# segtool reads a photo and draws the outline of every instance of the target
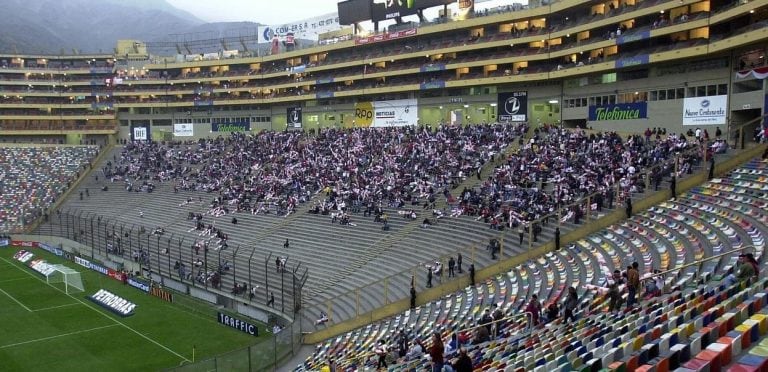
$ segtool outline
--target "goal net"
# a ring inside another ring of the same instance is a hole
[[[52,265],[52,269],[49,274],[46,275],[47,282],[51,284],[58,283],[63,283],[67,294],[79,292],[84,292],[84,287],[80,273],[68,267],[61,265]]]

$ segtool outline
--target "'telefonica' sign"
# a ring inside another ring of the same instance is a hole
[[[602,121],[617,120],[621,121],[626,120],[643,119],[647,118],[647,102],[640,102],[636,103],[628,103],[593,106],[589,106],[589,121]]]

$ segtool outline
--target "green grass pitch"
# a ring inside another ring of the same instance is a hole
[[[56,257],[40,249],[26,249],[33,252],[36,258],[43,258],[52,263],[61,263],[80,272],[86,291],[67,295],[61,282],[53,286],[45,282],[45,278],[12,257],[22,248],[2,247],[0,251],[0,371],[155,371],[190,363],[194,357],[197,361],[257,343],[260,339],[216,323],[215,308],[201,304],[195,309],[171,304],[107,277]],[[105,289],[137,304],[134,315],[122,318],[86,299],[100,289]],[[264,338],[265,328],[260,328],[259,333]]]

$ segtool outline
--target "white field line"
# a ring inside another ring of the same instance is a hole
[[[31,312],[33,311],[28,307],[22,303],[14,297],[5,291],[1,289],[0,288],[0,292],[1,292],[18,304],[28,311]]]
[[[134,333],[152,343],[171,353],[185,361],[191,362],[189,359],[167,347],[139,332],[125,324],[111,317],[99,309],[92,306],[76,297],[75,297],[35,276],[30,272],[26,271],[1,256],[0,260],[4,261],[9,264],[28,275],[32,276],[39,281],[53,288],[78,302],[89,308],[108,319],[109,319]]]
[[[109,325],[103,326],[84,330],[67,333],[26,341],[0,346],[0,349],[4,349],[24,345],[44,341],[64,337],[84,333],[103,329],[118,326],[118,324],[111,324]]]
[[[60,306],[55,306],[32,310],[32,311],[37,312],[49,310],[62,308],[72,306],[80,305],[80,303],[68,303],[70,304],[58,305]]]

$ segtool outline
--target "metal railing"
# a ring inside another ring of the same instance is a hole
[[[307,268],[289,260],[282,271],[276,272],[272,254],[263,253],[263,257],[255,256],[256,250],[247,251],[247,247],[240,246],[218,249],[199,247],[198,252],[193,254],[192,240],[184,236],[172,234],[156,234],[145,226],[109,219],[92,212],[68,210],[58,210],[36,229],[37,234],[67,238],[90,247],[90,255],[133,261],[138,264],[142,272],[148,272],[195,287],[213,292],[228,294],[230,298],[276,314],[281,314],[283,319],[294,319],[302,305],[301,290],[307,277]],[[218,272],[220,280],[218,285],[203,276]],[[247,290],[235,293],[234,284],[248,283]],[[270,302],[272,293],[275,299],[270,310],[263,305]]]

